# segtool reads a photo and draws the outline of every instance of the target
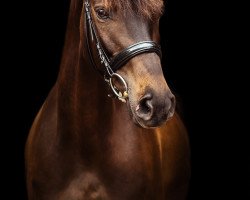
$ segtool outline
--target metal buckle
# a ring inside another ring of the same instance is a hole
[[[111,77],[109,79],[109,83],[111,88],[113,92],[119,100],[123,102],[124,103],[126,103],[126,99],[128,98],[128,87],[126,82],[122,76],[116,73],[113,73]],[[119,91],[115,86],[114,84],[113,86],[112,78],[114,78],[114,77],[118,78],[121,82],[123,85],[125,89],[124,91]]]

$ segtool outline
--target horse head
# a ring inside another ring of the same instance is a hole
[[[125,98],[122,94],[119,99],[126,100],[127,104],[133,119],[136,124],[146,128],[155,127],[160,125],[173,116],[175,108],[175,98],[168,86],[164,77],[161,64],[161,52],[157,44],[160,42],[159,27],[159,20],[161,16],[163,8],[163,0],[152,0],[144,2],[140,0],[132,1],[97,0],[93,1],[86,0],[83,6],[82,19],[86,20],[80,24],[85,24],[85,26],[81,26],[82,38],[87,38],[87,47],[96,69],[102,74],[107,75],[110,79],[110,83],[111,87],[118,97],[121,91],[125,90]]]

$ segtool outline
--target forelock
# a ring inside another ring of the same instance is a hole
[[[105,4],[108,8],[117,10],[125,13],[128,12],[134,12],[138,15],[148,19],[152,19],[157,18],[162,14],[164,8],[164,4],[163,0],[103,0]]]

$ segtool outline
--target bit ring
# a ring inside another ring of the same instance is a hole
[[[111,77],[109,79],[109,83],[111,88],[113,92],[117,97],[117,98],[122,99],[126,99],[128,96],[128,87],[126,82],[122,76],[116,73],[113,73]],[[125,89],[123,92],[119,91],[113,84],[112,80],[114,77],[118,78],[118,79],[123,85]]]

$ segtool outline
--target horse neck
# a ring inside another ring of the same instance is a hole
[[[75,134],[82,134],[80,130],[88,130],[84,132],[92,132],[98,125],[96,124],[105,121],[107,125],[111,121],[112,107],[112,100],[107,97],[107,90],[103,79],[93,68],[91,64],[85,43],[85,39],[80,39],[80,24],[81,8],[76,11],[74,10],[70,12],[68,25],[65,42],[59,74],[56,86],[57,90],[58,114],[58,131],[66,137],[73,136],[72,131]],[[78,7],[71,3],[73,8]]]
[[[92,67],[85,43],[85,39],[80,39],[80,24],[85,19],[80,20],[82,6],[77,0],[76,2],[72,1],[71,4],[71,12],[70,10],[68,25],[63,53],[59,74],[56,86],[57,90],[57,131],[60,135],[61,141],[74,141],[78,140],[81,144],[81,141],[87,142],[86,138],[88,138],[91,144],[91,138],[101,138],[106,137],[106,135],[114,129],[113,121],[119,122],[125,120],[127,125],[130,121],[126,105],[107,97],[108,92],[103,79]]]
[[[76,120],[74,123],[77,123],[77,121],[81,124],[85,126],[85,128],[95,127],[96,122],[100,122],[100,121],[103,116],[101,115],[108,112],[110,113],[112,109],[111,100],[107,95],[107,91],[105,83],[102,77],[94,70],[89,61],[88,53],[84,50],[86,49],[85,45],[78,44],[74,49],[74,54],[71,47],[71,52],[65,53],[66,57],[72,57],[64,59],[66,63],[62,63],[63,67],[60,73],[58,81],[58,93],[59,109],[64,110],[65,114],[69,115],[72,119]]]

